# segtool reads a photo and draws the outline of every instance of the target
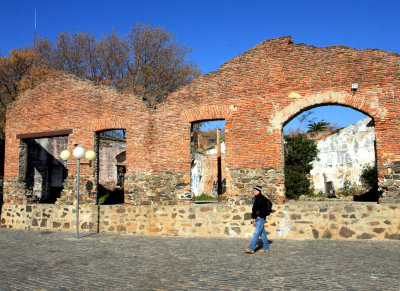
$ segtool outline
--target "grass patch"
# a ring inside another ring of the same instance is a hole
[[[99,198],[99,204],[104,204],[109,198],[110,195],[107,191],[107,193]]]
[[[326,198],[328,197],[325,193],[319,192],[321,193],[313,194],[308,194],[307,197],[312,198]]]
[[[104,194],[99,197],[98,202],[101,205],[106,205],[119,204],[124,203],[124,193],[123,189],[113,189],[115,190],[105,192]]]
[[[218,196],[211,196],[207,195],[204,193],[199,196],[195,196],[195,201],[218,201]],[[222,196],[222,200],[226,200],[226,196]]]

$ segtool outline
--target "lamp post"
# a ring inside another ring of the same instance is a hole
[[[84,157],[85,156],[89,161],[93,161],[96,157],[96,153],[95,152],[90,150],[85,153],[84,149],[81,146],[77,146],[73,151],[73,156],[77,159],[77,163],[68,163],[67,161],[71,156],[71,155],[70,151],[66,150],[62,151],[60,155],[61,159],[65,161],[66,165],[71,164],[76,164],[77,166],[77,193],[76,214],[76,238],[79,238],[79,188],[80,166],[80,159]]]

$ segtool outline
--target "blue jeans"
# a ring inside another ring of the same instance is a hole
[[[263,246],[262,249],[265,250],[269,250],[269,246],[267,236],[267,234],[264,227],[265,221],[266,220],[262,218],[259,218],[255,219],[256,226],[255,224],[255,230],[253,234],[251,242],[248,248],[254,251],[256,248],[256,246],[260,236],[261,236],[262,242],[263,242]]]

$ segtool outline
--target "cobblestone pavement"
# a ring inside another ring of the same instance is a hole
[[[0,229],[0,290],[195,290],[370,290],[400,290],[400,241],[373,241],[367,240],[349,241],[327,240],[275,240],[270,244],[271,253],[244,254],[243,250],[249,243],[249,239],[165,237],[106,234],[82,234],[81,238],[75,240],[75,234],[66,232],[28,231]]]

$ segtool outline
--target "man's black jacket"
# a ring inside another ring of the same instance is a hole
[[[266,219],[266,217],[268,213],[268,205],[267,198],[260,193],[259,194],[255,196],[255,200],[252,209],[252,218],[255,219],[258,217],[261,218]]]

